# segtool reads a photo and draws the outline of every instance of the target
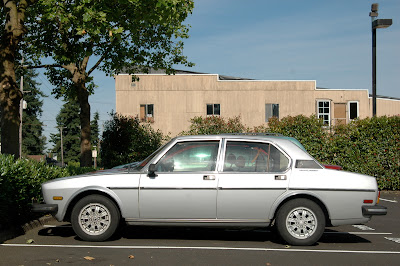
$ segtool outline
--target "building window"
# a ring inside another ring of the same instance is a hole
[[[317,111],[317,115],[319,119],[322,119],[325,126],[330,126],[330,101],[324,100],[319,100],[321,101],[317,101],[318,110]]]
[[[265,104],[265,122],[268,122],[271,117],[277,117],[275,118],[279,119],[279,104]]]
[[[142,104],[144,105],[140,105],[140,119],[141,121],[150,122],[154,122],[154,105],[152,104]]]
[[[350,102],[349,103],[349,109],[348,107],[349,113],[349,119],[352,120],[357,119],[359,116],[359,103],[356,101],[352,101]]]
[[[212,115],[216,116],[217,114],[219,117],[220,113],[220,104],[207,104],[207,115]]]

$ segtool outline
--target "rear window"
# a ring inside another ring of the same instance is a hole
[[[313,160],[296,160],[295,168],[308,169],[322,169],[322,168],[318,163]]]

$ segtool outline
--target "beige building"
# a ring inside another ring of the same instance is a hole
[[[170,133],[172,137],[185,130],[189,129],[190,119],[196,116],[219,115],[223,117],[241,116],[243,124],[250,127],[268,124],[268,119],[273,116],[280,118],[302,114],[308,116],[315,114],[323,119],[326,125],[334,125],[340,123],[347,123],[356,117],[361,119],[372,116],[372,99],[369,95],[367,90],[350,90],[324,89],[316,87],[316,81],[279,81],[243,79],[212,74],[203,74],[183,71],[179,71],[174,75],[168,75],[156,73],[150,74],[136,74],[140,81],[133,81],[132,76],[127,74],[116,75],[116,112],[125,115],[138,116],[143,120],[150,121],[155,129],[159,129],[164,133]],[[377,97],[377,116],[384,116],[400,115],[400,99],[384,97]]]

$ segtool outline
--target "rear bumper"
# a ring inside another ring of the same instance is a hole
[[[54,214],[58,212],[58,205],[56,204],[33,204],[32,207],[32,211],[35,212],[49,213]]]
[[[381,215],[386,215],[387,213],[387,208],[383,206],[378,205],[374,205],[370,206],[365,205],[363,206],[362,207],[362,212],[364,216]]]

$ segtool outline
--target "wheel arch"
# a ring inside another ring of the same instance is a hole
[[[87,196],[92,195],[100,195],[105,197],[109,199],[115,204],[119,211],[122,219],[122,212],[120,203],[121,203],[117,196],[104,189],[94,188],[87,188],[76,193],[67,204],[67,208],[66,208],[63,220],[65,221],[69,221],[71,220],[71,216],[72,210],[78,201]]]
[[[304,193],[295,193],[288,195],[276,203],[271,211],[271,216],[270,214],[271,221],[275,221],[277,213],[282,206],[287,202],[296,199],[308,199],[314,202],[319,205],[319,206],[322,210],[324,214],[326,222],[326,226],[332,226],[329,214],[329,212],[326,206],[321,199],[320,199],[315,195]]]

